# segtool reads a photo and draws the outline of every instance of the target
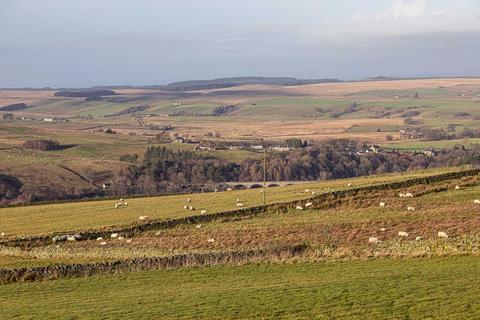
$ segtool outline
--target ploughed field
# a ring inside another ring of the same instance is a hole
[[[39,244],[24,246],[0,246],[0,274],[23,267],[51,266],[55,264],[77,266],[69,271],[52,275],[57,280],[39,281],[50,277],[25,273],[13,283],[0,285],[0,315],[18,319],[41,318],[190,318],[265,318],[440,319],[477,319],[480,315],[480,178],[478,174],[395,189],[365,190],[316,202],[312,198],[311,190],[319,193],[404,180],[458,170],[458,167],[440,170],[315,183],[266,189],[268,203],[296,201],[303,208],[271,206],[261,213],[244,210],[244,214],[219,216],[199,222],[186,221],[169,227],[162,226],[129,234],[105,234],[99,239]],[[151,219],[173,219],[193,215],[237,209],[237,202],[243,203],[244,207],[261,205],[262,199],[260,189],[149,198],[127,199],[128,207],[114,209],[115,200],[68,203],[0,209],[0,226],[9,232],[4,238],[12,240],[21,236],[45,235],[62,232],[103,229],[107,227],[146,223]],[[186,256],[158,267],[150,259],[175,257]],[[81,265],[99,266],[99,271],[78,273]],[[130,261],[131,266],[115,269],[121,261]],[[196,207],[196,211],[184,210],[184,205]],[[112,263],[100,270],[102,262]],[[144,220],[137,219],[139,215],[149,216]],[[411,193],[412,197],[399,197]]]

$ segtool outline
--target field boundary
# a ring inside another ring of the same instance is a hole
[[[141,271],[163,269],[172,269],[184,267],[193,267],[223,265],[236,265],[261,261],[279,261],[300,256],[306,253],[310,246],[307,244],[296,244],[296,245],[250,250],[241,250],[221,252],[196,253],[176,255],[161,257],[144,257],[104,262],[81,264],[57,264],[40,267],[28,267],[12,269],[0,269],[0,284],[7,284],[17,282],[28,282],[50,280],[75,277],[83,277],[104,274],[110,274],[124,272]]]
[[[325,208],[325,202],[332,203],[332,200],[340,201],[343,198],[356,195],[362,192],[376,192],[386,190],[392,190],[410,187],[416,185],[428,184],[470,176],[474,176],[480,174],[480,169],[471,169],[469,170],[459,171],[440,174],[381,184],[376,184],[343,190],[322,193],[307,199],[298,200],[251,207],[227,211],[223,211],[202,215],[200,214],[178,218],[168,219],[154,219],[142,223],[138,223],[117,227],[107,227],[103,229],[79,231],[68,231],[44,235],[7,239],[0,241],[0,245],[19,247],[31,247],[47,245],[54,243],[54,236],[60,242],[67,240],[67,235],[75,235],[78,241],[93,240],[99,237],[109,237],[111,233],[118,233],[126,237],[130,237],[143,232],[152,230],[172,228],[176,226],[181,225],[205,222],[210,222],[220,218],[227,218],[239,216],[248,216],[261,214],[268,210],[275,211],[286,211],[294,208],[299,205],[303,205],[307,201],[312,202],[311,209],[316,209]]]

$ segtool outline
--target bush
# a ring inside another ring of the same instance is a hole
[[[58,141],[52,140],[30,140],[25,142],[23,145],[26,148],[28,148],[36,150],[45,151],[54,150],[59,148],[60,144]]]

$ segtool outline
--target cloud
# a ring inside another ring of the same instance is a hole
[[[402,0],[394,0],[390,8],[387,10],[388,14],[395,18],[410,18],[419,16],[424,15],[427,11],[427,4],[425,0],[417,0],[409,2]]]

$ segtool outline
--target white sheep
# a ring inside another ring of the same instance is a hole
[[[119,236],[118,239],[119,240],[123,240],[126,239],[122,236]]]
[[[103,239],[103,237],[99,237],[95,240],[98,241],[102,241]]]
[[[239,207],[243,207],[243,203],[237,203],[236,206]]]
[[[448,238],[448,236],[446,232],[438,232],[437,236],[440,238]]]
[[[148,217],[146,216],[140,216],[139,218],[140,220],[144,220]]]
[[[305,208],[309,208],[309,207],[313,206],[313,203],[311,202],[309,202],[305,204]]]
[[[379,229],[381,232],[385,232],[386,230],[387,229],[383,227]]]
[[[112,238],[117,238],[118,237],[118,233],[113,233],[109,236]]]
[[[296,206],[296,210],[303,210],[302,206]]]
[[[227,188],[227,191],[232,191],[232,188]]]
[[[206,241],[210,243],[212,243],[216,241],[212,238],[211,238]]]
[[[4,232],[1,232],[0,235],[1,236],[3,237],[5,234]]]
[[[377,244],[379,242],[378,238],[374,237],[369,237],[369,243]]]
[[[474,204],[480,204],[480,200],[479,199],[475,199],[474,202]]]
[[[191,202],[191,199],[189,198],[185,201],[190,202]]]
[[[418,236],[414,239],[417,241],[421,241],[423,238],[420,236]]]
[[[315,191],[312,191],[311,194],[314,195],[316,194]]]
[[[201,209],[200,214],[206,214],[207,212],[207,210],[202,210]]]
[[[240,202],[240,199],[238,198],[237,197],[236,202]]]
[[[161,231],[158,231],[154,234],[157,236],[159,236],[161,233]]]
[[[196,226],[197,229],[201,228],[201,224],[197,225]]]
[[[305,193],[309,193],[311,191],[309,189],[305,189]]]
[[[348,183],[347,186],[350,187],[352,186],[352,183]]]
[[[403,231],[400,231],[398,234],[399,237],[408,237],[408,233]]]
[[[379,206],[381,207],[385,207],[385,203],[384,202],[380,202]]]
[[[189,209],[190,211],[194,211],[196,209],[194,207],[190,206],[189,205]]]
[[[104,241],[99,244],[103,246],[107,245],[107,242]]]
[[[406,199],[408,197],[409,198],[413,198],[413,194],[409,192],[405,193],[405,195]]]
[[[117,203],[115,204],[115,208],[120,208],[121,204]]]
[[[124,206],[128,206],[128,202],[126,200],[124,203]]]
[[[188,206],[186,205],[185,204],[183,208],[185,209],[188,209]]]
[[[131,243],[133,241],[131,239],[127,239],[126,242],[127,243]]]
[[[214,189],[214,192],[218,192],[218,189]]]
[[[401,198],[405,198],[406,197],[404,193],[400,193],[399,196]]]
[[[460,190],[460,186],[456,185],[455,188],[455,190]]]
[[[123,198],[119,198],[121,199],[119,200],[123,202],[125,200]]]
[[[76,237],[74,236],[67,236],[67,240],[70,241],[75,241],[76,239]]]
[[[407,211],[415,211],[415,208],[410,206],[408,208],[407,206]]]

